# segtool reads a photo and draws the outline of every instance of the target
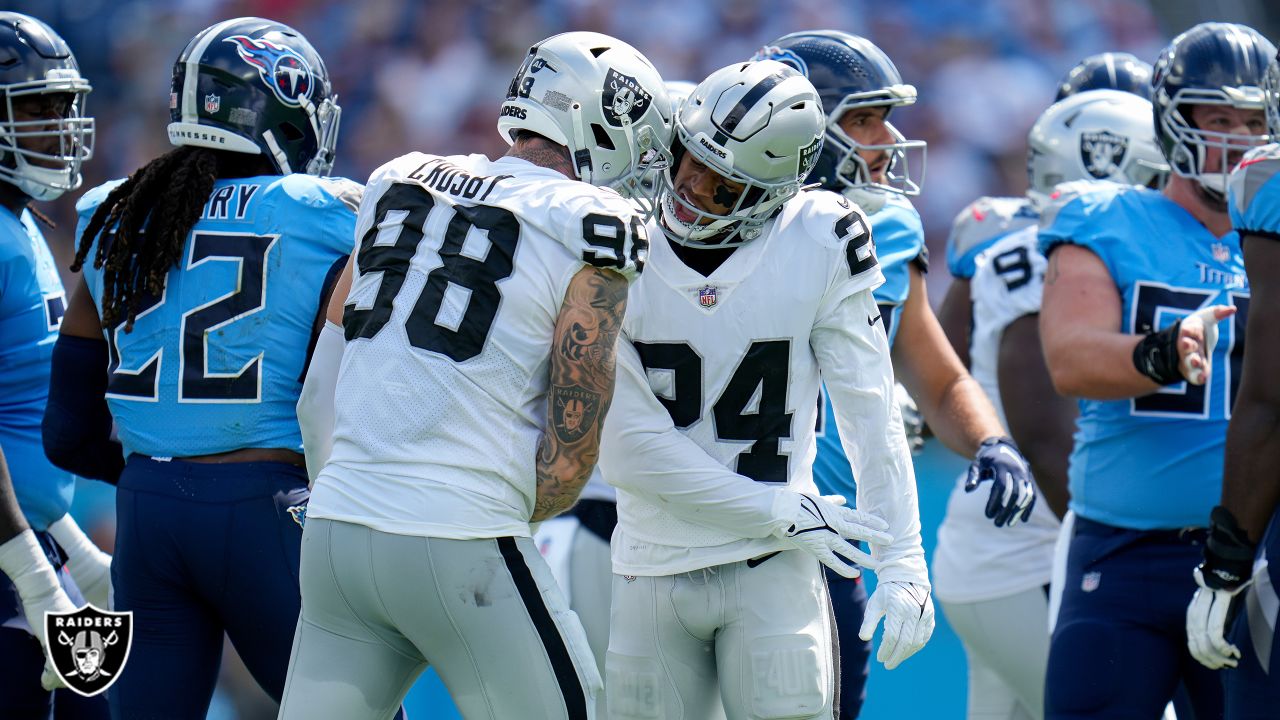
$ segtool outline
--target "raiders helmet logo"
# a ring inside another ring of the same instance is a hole
[[[1082,132],[1080,149],[1082,161],[1087,172],[1095,179],[1107,179],[1118,173],[1125,159],[1129,142],[1128,138],[1108,131]]]
[[[605,82],[602,95],[602,114],[608,123],[616,127],[623,127],[623,117],[629,118],[628,124],[637,122],[644,114],[651,104],[652,96],[635,78],[618,72],[610,67]]]
[[[807,146],[800,149],[798,167],[797,173],[799,178],[803,179],[812,171],[817,162],[822,145],[823,138],[820,136]]]
[[[132,641],[133,613],[102,611],[90,604],[69,613],[46,613],[44,622],[49,653],[56,673],[69,689],[85,697],[95,696],[107,690],[119,676],[127,661]]]

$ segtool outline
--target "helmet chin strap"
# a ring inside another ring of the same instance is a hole
[[[574,146],[571,150],[574,168],[581,180],[590,184],[594,184],[593,165],[590,151],[586,146],[586,135],[580,103],[575,103],[571,106],[570,113],[572,120]]]

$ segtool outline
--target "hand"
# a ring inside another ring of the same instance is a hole
[[[922,452],[925,444],[924,436],[925,422],[916,402],[906,389],[901,383],[896,383],[895,388],[895,397],[900,409],[909,449],[913,456],[918,455]]]
[[[935,623],[935,614],[928,586],[915,583],[899,581],[887,581],[879,584],[868,601],[863,622],[859,632],[860,640],[870,641],[881,618],[885,618],[884,631],[877,657],[887,670],[892,670],[923,647],[931,636]]]
[[[1186,625],[1188,647],[1193,657],[1208,668],[1236,667],[1240,653],[1239,649],[1225,639],[1225,635],[1238,607],[1238,595],[1250,584],[1256,548],[1229,510],[1221,506],[1213,508],[1202,564],[1193,570],[1198,587],[1187,610]]]
[[[1029,519],[1036,501],[1036,490],[1027,463],[1012,440],[1007,437],[993,437],[983,441],[968,470],[968,476],[964,486],[965,492],[973,492],[983,481],[991,480],[992,486],[985,510],[986,517],[992,519],[997,527],[1010,526]]]
[[[1217,323],[1232,316],[1237,312],[1234,306],[1215,305],[1198,310],[1181,321],[1178,334],[1177,349],[1179,360],[1179,369],[1185,379],[1193,385],[1203,385],[1209,381],[1212,369],[1212,358],[1218,335]]]
[[[74,612],[76,608],[58,582],[56,574],[31,530],[27,529],[0,546],[0,571],[8,576],[18,593],[25,618],[45,653],[45,664],[41,679],[41,685],[47,692],[65,686],[52,666],[45,627],[45,616],[47,612],[62,613]]]
[[[48,531],[67,553],[68,557],[67,567],[74,581],[87,601],[98,608],[105,610],[110,609],[111,578],[110,573],[111,556],[98,548],[85,534],[70,514],[66,514],[50,525]]]
[[[859,540],[874,544],[889,545],[893,537],[887,533],[888,523],[875,515],[844,507],[845,498],[841,496],[813,496],[784,491],[791,523],[778,532],[778,536],[789,541],[796,547],[812,554],[824,565],[844,577],[851,578],[860,576],[860,570],[852,563],[873,569],[879,566],[871,556],[851,544],[848,540]]]

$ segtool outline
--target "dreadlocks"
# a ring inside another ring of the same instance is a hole
[[[253,175],[263,168],[261,156],[225,152],[183,145],[149,162],[112,191],[96,210],[82,234],[72,270],[80,271],[95,240],[98,244],[92,266],[104,269],[100,319],[105,328],[115,327],[123,320],[126,332],[131,331],[143,298],[159,296],[163,291],[168,271],[180,263],[188,233],[200,217],[217,178]]]

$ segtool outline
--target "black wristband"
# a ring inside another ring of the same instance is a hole
[[[1179,368],[1177,341],[1181,324],[1180,320],[1171,326],[1161,331],[1148,334],[1135,346],[1132,357],[1133,363],[1138,372],[1151,379],[1161,386],[1182,382],[1184,378]]]
[[[1209,533],[1204,552],[1204,560],[1201,570],[1206,586],[1215,589],[1234,589],[1243,583],[1251,576],[1256,549],[1231,512],[1224,507],[1218,506],[1212,510]]]

